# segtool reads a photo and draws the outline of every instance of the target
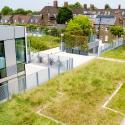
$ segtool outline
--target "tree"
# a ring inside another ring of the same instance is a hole
[[[88,17],[81,15],[75,17],[71,20],[70,20],[68,24],[66,29],[67,31],[76,32],[77,31],[78,33],[78,31],[82,32],[83,35],[86,36],[90,35],[92,27],[91,22]]]
[[[124,30],[122,26],[114,26],[110,27],[110,30],[111,34],[115,36],[116,38],[116,36],[121,37],[123,34],[124,36],[125,31],[124,33]]]
[[[66,47],[71,48],[77,48],[81,50],[85,50],[83,51],[87,50],[88,46],[88,40],[89,36],[91,33],[92,26],[90,21],[88,17],[81,15],[74,17],[73,19],[68,22],[68,23],[64,37],[65,43],[66,43]]]
[[[81,8],[83,6],[78,2],[74,3],[76,4],[70,4],[69,7],[71,10],[78,8]]]
[[[69,21],[69,20],[73,18],[73,14],[71,10],[69,8],[65,7],[64,7],[60,9],[58,14],[57,17],[57,23],[60,24],[64,24]]]
[[[20,8],[16,10],[15,9],[14,14],[19,14],[26,15],[27,14],[25,10],[21,8]]]
[[[110,9],[111,9],[110,5],[108,4],[105,5],[105,10]]]
[[[1,13],[3,15],[9,15],[13,13],[13,9],[7,6],[6,6],[2,8]]]

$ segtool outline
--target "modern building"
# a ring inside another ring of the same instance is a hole
[[[6,92],[8,90],[10,95],[15,93],[15,94],[19,92],[20,91],[24,91],[25,87],[25,71],[26,55],[27,45],[25,35],[25,29],[24,27],[10,26],[0,26],[0,95],[2,95],[0,98],[0,100],[2,100],[8,96]],[[17,84],[18,83],[20,84]],[[2,86],[4,87],[1,87]]]

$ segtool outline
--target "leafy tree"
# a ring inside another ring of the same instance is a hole
[[[76,32],[76,31],[79,32],[77,31],[83,32],[81,33],[85,36],[88,36],[91,32],[92,27],[91,22],[88,17],[81,15],[74,17],[72,21],[71,19],[68,24],[66,29],[67,31]]]
[[[74,3],[76,4],[70,4],[69,7],[71,10],[78,8],[81,8],[83,6],[78,2]]]
[[[73,14],[71,10],[69,8],[65,7],[64,7],[60,9],[58,14],[57,17],[57,23],[60,24],[64,24],[69,21],[69,20],[73,18]]]
[[[21,14],[22,15],[30,14],[34,13],[30,10],[25,10],[21,8],[20,8],[16,10],[15,9],[14,14]]]
[[[71,48],[79,48],[81,50],[85,50],[83,51],[87,50],[88,46],[88,44],[87,44],[89,36],[92,30],[91,31],[92,27],[91,23],[88,17],[81,15],[80,15],[75,17],[71,20],[70,20],[67,26],[66,31],[64,36],[65,44],[66,42],[66,47]]]
[[[121,37],[123,34],[124,36],[125,31],[124,33],[124,30],[122,26],[114,26],[110,27],[110,30],[111,34],[115,36],[116,38],[116,36]]]
[[[26,14],[30,14],[34,13],[30,10],[26,10],[26,12],[25,10]]]
[[[9,15],[13,13],[13,9],[7,6],[6,6],[2,8],[1,13],[3,15]]]
[[[27,14],[25,10],[21,8],[20,8],[16,10],[15,9],[14,14],[19,14],[26,15]]]
[[[38,26],[33,24],[29,24],[28,26],[27,24],[27,29],[30,31],[35,31],[38,27]]]
[[[107,9],[111,9],[110,5],[108,4],[105,5],[105,11]]]

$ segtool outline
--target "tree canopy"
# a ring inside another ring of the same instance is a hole
[[[3,15],[9,15],[13,13],[13,9],[7,6],[6,6],[2,8],[1,13]]]
[[[73,48],[80,48],[78,49],[83,50],[87,49],[88,45],[87,42],[88,44],[88,39],[91,32],[92,26],[90,21],[88,17],[81,15],[74,17],[73,19],[68,22],[68,23],[64,37],[64,38],[66,45],[67,46]]]
[[[64,7],[60,9],[59,8],[59,12],[57,16],[57,23],[60,24],[64,24],[69,21],[69,20],[73,18],[73,14],[71,10],[69,8],[65,7]]]
[[[105,9],[111,9],[110,5],[108,4],[106,4],[105,7]]]
[[[124,30],[122,26],[112,26],[111,28],[110,26],[110,31],[112,34],[112,35],[120,37],[123,35],[124,35],[125,31],[124,33]]]
[[[32,14],[32,11],[30,10],[25,10],[21,8],[20,8],[16,10],[15,9],[14,14],[22,14],[20,15]]]
[[[82,7],[81,3],[77,2],[74,4],[70,4],[69,7],[71,10],[78,8],[81,8]]]
[[[6,6],[2,8],[1,13],[2,15],[6,15],[19,14],[24,15],[28,14],[32,14],[33,12],[31,10],[27,10],[20,8],[16,10],[14,10],[11,8],[7,6]]]
[[[68,24],[66,29],[67,31],[76,32],[77,31],[78,33],[78,31],[82,32],[84,36],[88,36],[91,32],[92,27],[91,22],[88,17],[81,15],[75,17],[71,20],[70,20]]]

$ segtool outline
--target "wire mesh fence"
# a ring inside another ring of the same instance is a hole
[[[23,75],[21,76],[10,80],[5,83],[2,83],[4,84],[0,86],[0,102],[2,102],[12,98],[13,95],[17,95],[16,94],[25,92],[26,90],[33,89],[33,88],[43,84],[52,78],[61,74],[62,73],[72,69],[73,67],[73,59],[71,58],[67,58],[56,56],[43,55],[41,60],[40,61],[40,57],[35,58],[34,63],[39,63],[37,64],[46,66],[46,68],[42,70],[29,75]]]
[[[125,41],[121,39],[121,40],[115,42],[107,43],[102,46],[98,47],[98,56],[99,56],[103,53],[110,50],[114,49],[125,44]]]

